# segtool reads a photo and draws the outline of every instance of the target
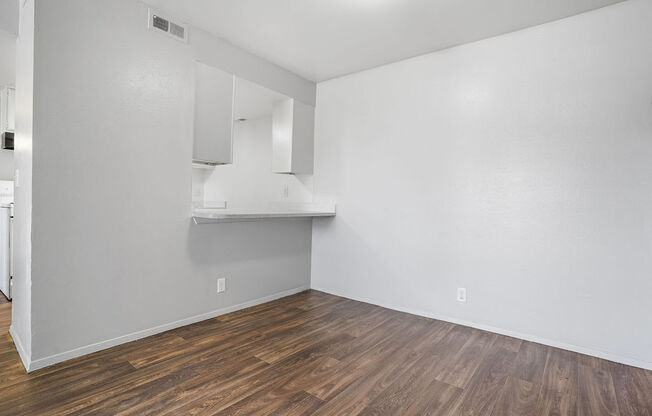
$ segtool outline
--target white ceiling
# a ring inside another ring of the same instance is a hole
[[[414,56],[490,37],[562,18],[618,2],[623,0],[146,0],[150,3],[218,36],[254,54],[264,58],[312,81],[321,81]]]

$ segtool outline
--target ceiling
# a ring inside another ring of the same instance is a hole
[[[146,0],[151,4],[234,44],[312,81],[321,81],[426,53],[502,34],[566,17],[622,1],[616,0],[216,0]]]

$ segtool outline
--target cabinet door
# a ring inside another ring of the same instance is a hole
[[[272,171],[275,173],[292,173],[292,152],[293,130],[293,118],[294,99],[287,99],[276,103],[273,110],[272,135],[273,150],[272,157]]]
[[[293,99],[276,102],[273,114],[273,159],[272,168],[273,172],[294,174],[301,173],[308,174],[313,172],[314,144],[314,107],[302,103]]]
[[[235,79],[233,75],[196,61],[195,68],[195,94],[193,162],[215,165],[232,163],[233,122],[234,92]]]
[[[293,117],[292,163],[292,173],[310,174],[313,173],[314,157],[314,126],[315,108],[311,106],[298,101],[294,100]]]

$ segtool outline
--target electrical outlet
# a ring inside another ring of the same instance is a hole
[[[289,198],[289,186],[287,185],[286,184],[283,188],[282,194],[282,198],[285,199]]]
[[[217,293],[221,293],[225,292],[226,288],[226,278],[218,278],[217,281]]]
[[[466,288],[457,288],[457,301],[460,302],[466,302],[467,296],[466,292]]]

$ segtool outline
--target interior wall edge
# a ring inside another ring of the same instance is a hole
[[[29,362],[29,357],[27,356],[29,364],[25,365],[27,372],[31,372],[40,369],[75,358],[123,344],[171,330],[177,328],[217,317],[228,313],[255,306],[298,293],[311,289],[309,285],[303,285],[295,288],[241,303],[186,318],[176,321],[131,333],[114,338],[73,349],[35,360]],[[20,358],[24,360],[23,353]]]
[[[367,303],[389,309],[410,314],[451,323],[486,331],[497,334],[511,337],[569,351],[591,356],[626,365],[640,368],[652,371],[652,363],[629,357],[625,357],[620,355],[566,343],[516,331],[464,320],[452,317],[408,307],[401,306],[369,298],[356,296],[312,285],[311,289],[333,295],[342,297],[356,301]]]

